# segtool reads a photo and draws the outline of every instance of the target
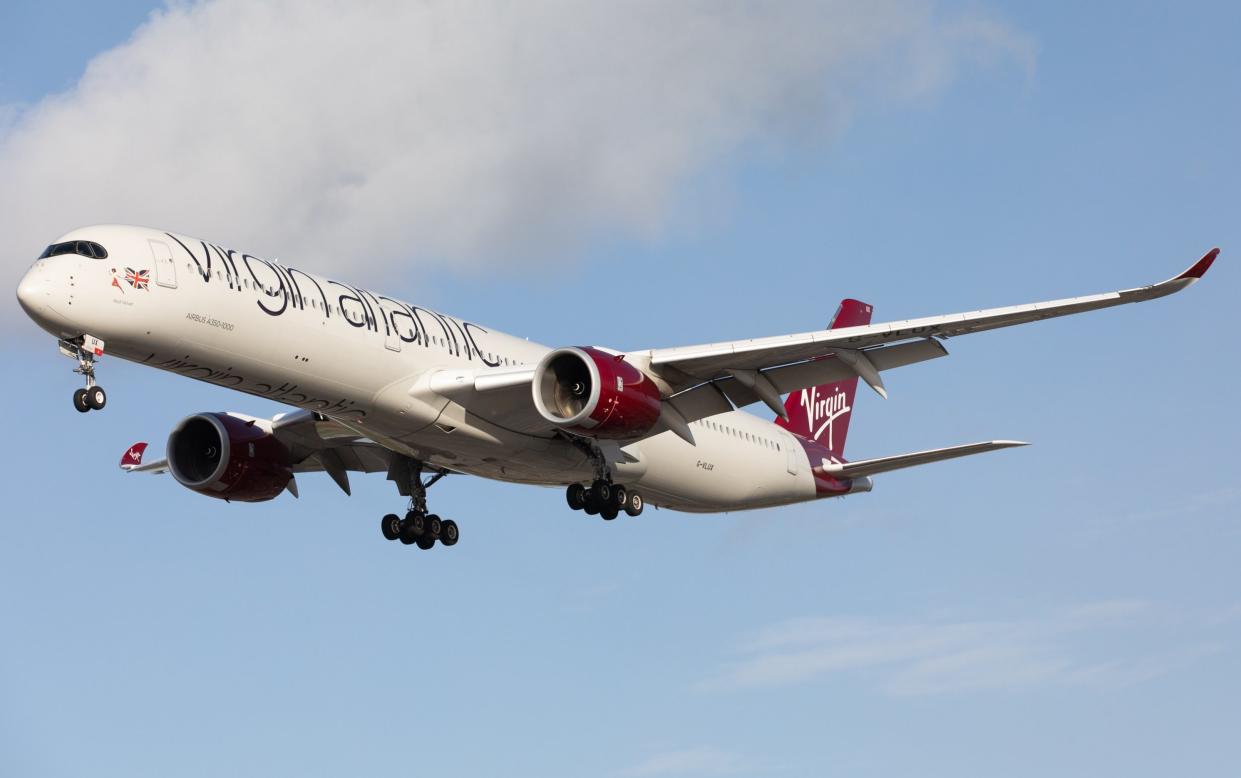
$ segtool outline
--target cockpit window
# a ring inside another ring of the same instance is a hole
[[[71,241],[51,245],[40,255],[39,259],[65,254],[75,254],[90,258],[104,259],[109,255],[102,245],[94,242],[84,241]]]

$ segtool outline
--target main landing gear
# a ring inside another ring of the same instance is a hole
[[[59,344],[61,353],[78,360],[78,367],[72,371],[85,377],[85,387],[77,389],[73,394],[73,404],[76,410],[83,413],[93,410],[101,410],[106,406],[107,396],[103,388],[95,383],[95,354],[83,348],[81,344],[62,340]]]
[[[596,446],[578,438],[573,438],[572,442],[589,458],[595,473],[595,479],[589,486],[579,483],[568,485],[566,492],[566,501],[572,510],[582,510],[590,515],[599,515],[605,520],[614,520],[622,510],[630,516],[639,516],[644,508],[644,500],[638,492],[613,483],[607,462],[602,453]]]
[[[436,470],[434,475],[424,482],[422,478],[423,463],[403,458],[392,463],[389,472],[389,479],[396,481],[401,494],[410,496],[408,508],[403,519],[395,514],[386,514],[381,521],[381,532],[386,540],[398,540],[405,545],[416,545],[423,550],[429,550],[438,542],[444,546],[453,546],[459,541],[459,529],[455,522],[427,512],[426,492],[433,485],[449,473],[443,470]]]
[[[599,515],[605,520],[614,520],[622,510],[630,516],[636,517],[642,513],[644,506],[644,501],[641,494],[624,486],[613,484],[609,479],[597,479],[588,487],[579,483],[571,484],[566,491],[566,501],[572,510],[581,510],[590,515]]]

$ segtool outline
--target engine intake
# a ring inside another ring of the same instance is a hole
[[[537,410],[544,419],[568,431],[597,438],[622,440],[640,437],[650,430],[660,418],[661,400],[659,389],[646,374],[624,360],[624,355],[611,354],[591,347],[573,348],[554,349],[542,359],[536,368],[533,385],[533,397]]]
[[[167,447],[169,469],[175,479],[184,486],[206,496],[229,500],[257,502],[273,499],[285,489],[292,478],[289,452],[275,437],[255,423],[222,413],[201,413],[185,418],[170,434]]]

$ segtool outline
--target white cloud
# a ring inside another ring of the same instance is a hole
[[[775,624],[739,646],[738,657],[700,685],[703,690],[733,690],[797,685],[840,675],[860,676],[892,695],[918,695],[985,691],[1012,691],[1050,685],[1124,687],[1169,673],[1224,649],[1223,644],[1213,641],[1158,646],[1158,639],[1184,628],[1146,603],[1127,599],[1083,604],[1039,618],[1011,620],[935,621],[894,623],[828,618],[797,619]],[[1210,622],[1197,625],[1209,631]]]
[[[182,231],[315,268],[344,263],[371,274],[439,261],[480,268],[536,258],[557,259],[601,233],[652,239],[666,229],[680,188],[751,143],[777,148],[792,138],[818,138],[840,126],[856,102],[923,96],[942,88],[963,64],[999,58],[1029,64],[1031,47],[1023,37],[995,19],[958,13],[943,16],[924,0],[760,3],[676,2],[340,2],[336,0],[204,0],[160,10],[124,44],[93,59],[75,88],[24,108],[0,132],[0,234],[5,236],[4,284],[10,287],[41,246],[71,227],[107,221],[147,224]]]
[[[711,747],[698,747],[665,752],[653,755],[642,762],[620,772],[624,776],[642,777],[651,776],[712,775],[735,774],[745,769],[743,761],[736,755]]]

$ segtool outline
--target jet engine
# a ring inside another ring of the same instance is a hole
[[[184,486],[206,496],[233,501],[256,502],[271,500],[286,488],[292,478],[289,451],[271,433],[256,422],[221,413],[200,413],[184,419],[170,434],[167,445],[167,458],[170,471],[176,480]]]
[[[538,412],[548,421],[570,432],[597,438],[620,440],[637,438],[649,431],[660,417],[661,401],[659,389],[646,374],[624,360],[624,356],[589,347],[575,348],[554,349],[542,359],[536,368],[533,385],[533,398]]]

